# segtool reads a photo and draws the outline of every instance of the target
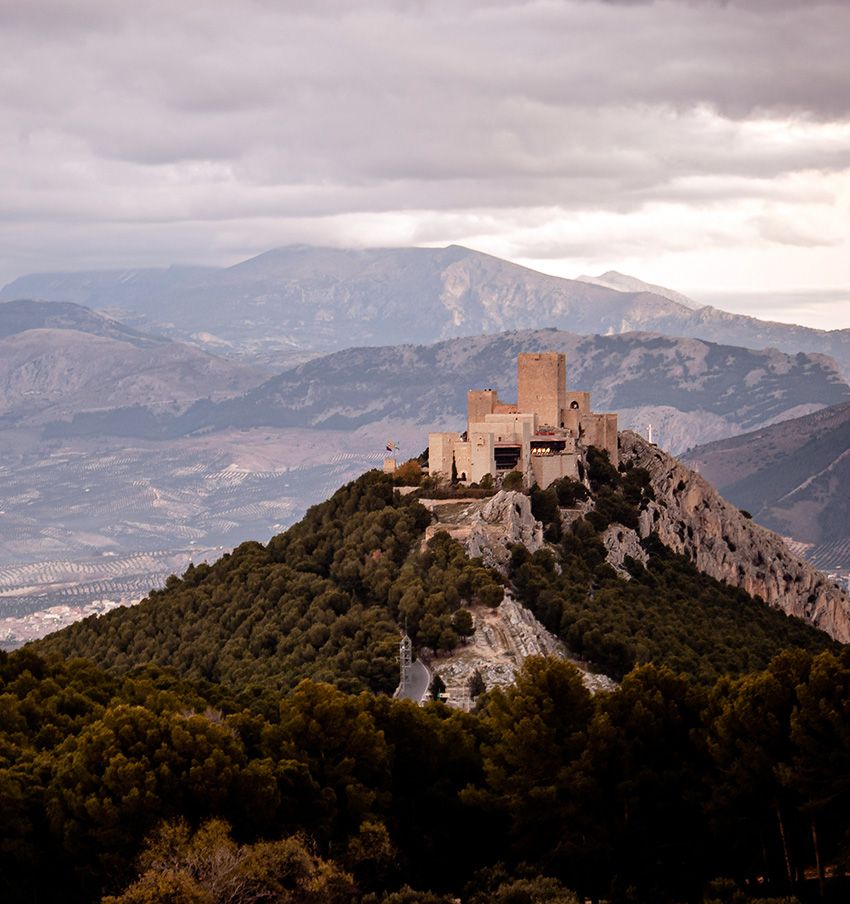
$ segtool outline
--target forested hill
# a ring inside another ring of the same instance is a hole
[[[6,904],[61,900],[65,904],[249,904],[261,901],[322,904],[572,904],[591,899],[620,904],[795,904],[799,901],[845,902],[848,888],[838,871],[846,854],[846,777],[850,768],[850,657],[785,652],[764,671],[706,689],[667,669],[645,666],[631,673],[614,692],[590,697],[573,666],[558,660],[528,659],[511,690],[491,694],[478,715],[452,712],[439,703],[422,708],[381,695],[352,695],[305,680],[284,699],[240,703],[217,686],[184,682],[153,668],[118,677],[86,662],[48,663],[26,650],[0,657],[0,895]]]
[[[289,688],[306,676],[327,681],[347,690],[392,691],[396,684],[399,625],[406,623],[414,641],[440,651],[456,647],[463,634],[458,610],[479,603],[498,605],[504,591],[502,576],[466,556],[460,544],[439,533],[423,551],[422,536],[432,517],[411,495],[399,496],[388,477],[371,471],[307,513],[303,520],[267,544],[245,543],[213,565],[192,567],[180,579],[173,577],[138,606],[82,621],[35,644],[39,653],[87,657],[118,672],[149,663],[172,667],[186,677],[223,683],[232,688],[262,687]],[[518,548],[510,578],[521,599],[576,652],[616,679],[641,662],[665,663],[705,681],[764,667],[773,655],[790,646],[820,651],[833,645],[826,635],[706,576],[651,537],[647,542],[647,567],[634,563],[634,579],[626,581],[607,564],[601,535],[613,521],[631,527],[652,496],[647,473],[637,468],[620,474],[595,452],[590,461],[589,478],[597,509],[562,534],[556,488],[532,495],[534,513],[547,524],[551,546],[532,555]],[[568,481],[560,487],[562,505],[575,504],[580,485]]]
[[[211,566],[190,567],[181,579],[173,577],[138,606],[80,622],[36,644],[40,652],[87,656],[118,672],[151,662],[172,667],[189,678],[210,680],[242,689],[254,686],[289,688],[306,676],[332,682],[348,690],[392,691],[398,682],[398,624],[408,618],[414,632],[422,621],[435,627],[445,646],[458,643],[451,623],[461,601],[501,601],[502,587],[494,574],[467,559],[457,544],[436,542],[426,554],[418,551],[430,514],[411,497],[395,494],[390,479],[371,471],[310,510],[300,522],[265,545],[247,541]]]
[[[517,595],[577,650],[622,681],[614,691],[591,697],[574,666],[557,659],[528,658],[510,689],[485,693],[475,715],[392,700],[386,693],[396,683],[398,623],[405,620],[416,641],[440,652],[456,645],[467,627],[458,612],[466,605],[499,603],[504,581],[442,532],[421,547],[430,512],[375,471],[344,487],[267,546],[248,542],[213,565],[193,568],[136,607],[88,620],[0,660],[0,898],[5,902],[244,904],[263,901],[314,904],[573,904],[589,899],[622,904],[743,904],[815,899],[819,871],[828,903],[847,900],[838,869],[846,854],[850,657],[825,635],[699,573],[650,536],[642,548],[646,563],[626,558],[629,582],[607,565],[601,536],[611,524],[631,525],[652,499],[648,473],[635,467],[618,472],[597,452],[585,462],[595,508],[564,527],[558,513],[581,506],[588,488],[568,480],[532,495],[531,508],[545,524],[546,546],[533,553],[515,546],[507,572]]]

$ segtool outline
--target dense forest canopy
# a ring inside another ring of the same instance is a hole
[[[439,650],[454,647],[460,639],[453,625],[456,611],[479,600],[497,604],[503,596],[499,576],[466,557],[460,545],[438,535],[424,552],[419,548],[431,515],[411,497],[395,494],[390,480],[375,471],[338,490],[331,499],[310,509],[301,522],[264,545],[246,542],[211,566],[190,567],[181,579],[174,577],[137,607],[79,623],[39,643],[37,649],[66,656],[83,655],[120,672],[150,662],[175,667],[180,673],[244,689],[290,688],[304,677],[327,681],[347,690],[393,691],[397,683],[399,624],[407,624],[411,637]]]
[[[136,607],[80,623],[17,653],[0,656],[0,898],[11,901],[212,902],[362,902],[366,904],[541,904],[679,902],[733,904],[752,899],[847,899],[842,873],[850,857],[850,653],[809,627],[704,576],[650,537],[647,566],[629,560],[630,582],[607,566],[599,535],[610,523],[631,524],[652,492],[640,469],[614,470],[603,456],[589,455],[586,480],[596,507],[564,528],[559,510],[581,503],[589,490],[570,480],[531,494],[533,510],[546,526],[547,547],[533,554],[514,547],[507,577],[516,595],[578,653],[621,681],[615,691],[591,697],[572,664],[529,658],[510,689],[483,694],[473,714],[394,700],[399,624],[438,654],[461,643],[470,626],[466,607],[499,604],[506,580],[443,533],[422,544],[430,516],[413,495],[399,496],[388,478],[373,471],[343,488],[270,544],[246,543],[212,566],[194,566]]]
[[[494,900],[515,901],[572,901],[570,894],[618,902],[703,901],[711,882],[725,876],[732,886],[781,897],[807,893],[804,878],[847,866],[850,757],[850,654],[787,652],[774,659],[765,670],[706,686],[664,667],[644,665],[628,675],[615,692],[590,697],[573,665],[557,660],[529,658],[511,689],[491,692],[477,715],[453,711],[438,702],[422,707],[365,692],[355,696],[307,679],[285,696],[270,695],[251,708],[212,685],[190,682],[155,667],[117,675],[80,660],[52,663],[25,651],[0,657],[0,859],[0,897],[5,901],[91,901],[112,893],[117,901],[305,901],[309,902]],[[847,891],[832,877],[835,902]]]

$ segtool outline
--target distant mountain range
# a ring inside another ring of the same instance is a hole
[[[281,373],[240,396],[218,402],[200,401],[181,415],[154,415],[142,407],[79,414],[69,422],[51,424],[48,435],[55,437],[110,435],[178,438],[201,430],[246,429],[263,426],[353,430],[383,421],[420,424],[423,432],[440,424],[461,429],[466,417],[466,389],[496,387],[506,399],[516,396],[516,357],[522,351],[556,350],[567,352],[569,385],[592,392],[595,409],[620,411],[622,425],[653,426],[656,438],[667,448],[678,451],[704,438],[729,435],[850,399],[850,390],[833,361],[825,356],[749,350],[701,341],[639,333],[586,337],[554,330],[539,330],[451,340],[433,345],[351,349],[317,359]]]
[[[617,273],[591,278],[615,287],[550,277],[464,248],[340,251],[299,246],[273,251],[231,268],[186,268],[26,277],[2,289],[0,311],[0,615],[34,613],[54,592],[66,600],[111,598],[132,579],[133,588],[179,554],[185,561],[210,547],[228,547],[248,536],[270,536],[342,481],[379,462],[386,438],[402,440],[405,458],[423,449],[428,429],[463,429],[466,389],[493,386],[507,398],[515,396],[515,358],[520,351],[555,349],[567,352],[569,385],[592,391],[596,410],[618,410],[622,427],[652,428],[656,442],[673,452],[850,402],[850,331],[823,332],[726,314]],[[87,596],[65,578],[81,568],[87,577]]]
[[[0,302],[0,340],[32,330],[70,330],[95,336],[118,340],[142,348],[154,348],[168,343],[168,339],[143,333],[126,326],[120,322],[75,303],[20,300]]]
[[[697,310],[705,306],[683,294],[668,288],[645,282],[635,277],[615,271],[608,271],[596,277],[585,275],[577,277],[579,281],[614,289],[621,292],[646,292],[664,297],[692,310]]]
[[[694,302],[639,281],[610,272],[589,282],[549,276],[463,247],[342,250],[297,245],[274,250],[229,268],[177,268],[30,275],[14,281],[0,291],[0,301],[27,298],[72,302],[103,310],[139,329],[164,333],[210,349],[278,368],[348,347],[434,342],[455,337],[551,327],[584,334],[615,334],[639,330],[703,339],[727,345],[833,355],[846,378],[850,376],[850,330],[825,331],[758,320],[705,306],[693,311]]]
[[[191,346],[159,337],[145,335],[75,304],[22,302],[0,303],[0,416],[9,426],[71,416],[81,411],[102,410],[141,404],[153,410],[179,411],[198,398],[227,396],[242,392],[262,380],[262,374],[247,365],[217,357]]]
[[[752,513],[755,519],[778,532],[810,545],[806,555],[821,568],[850,569],[850,451],[850,404],[845,403],[736,437],[697,447],[684,456],[685,463],[696,468],[731,501]]]

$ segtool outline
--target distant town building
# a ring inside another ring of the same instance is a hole
[[[429,433],[429,473],[450,477],[454,475],[463,482],[479,482],[488,474],[497,477],[513,470],[522,472],[528,485],[536,484],[543,488],[563,477],[578,478],[578,462],[581,450],[591,445],[607,451],[613,464],[618,465],[617,414],[591,412],[589,393],[567,390],[566,357],[562,352],[522,353],[518,358],[518,398],[515,404],[503,402],[495,390],[470,390],[467,397],[468,415],[466,433]]]

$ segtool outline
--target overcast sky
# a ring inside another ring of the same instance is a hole
[[[0,283],[35,270],[230,262],[292,242],[356,246],[460,243],[566,277],[617,269],[741,311],[828,327],[850,326],[850,0],[560,0],[556,2],[210,0],[0,0]]]

